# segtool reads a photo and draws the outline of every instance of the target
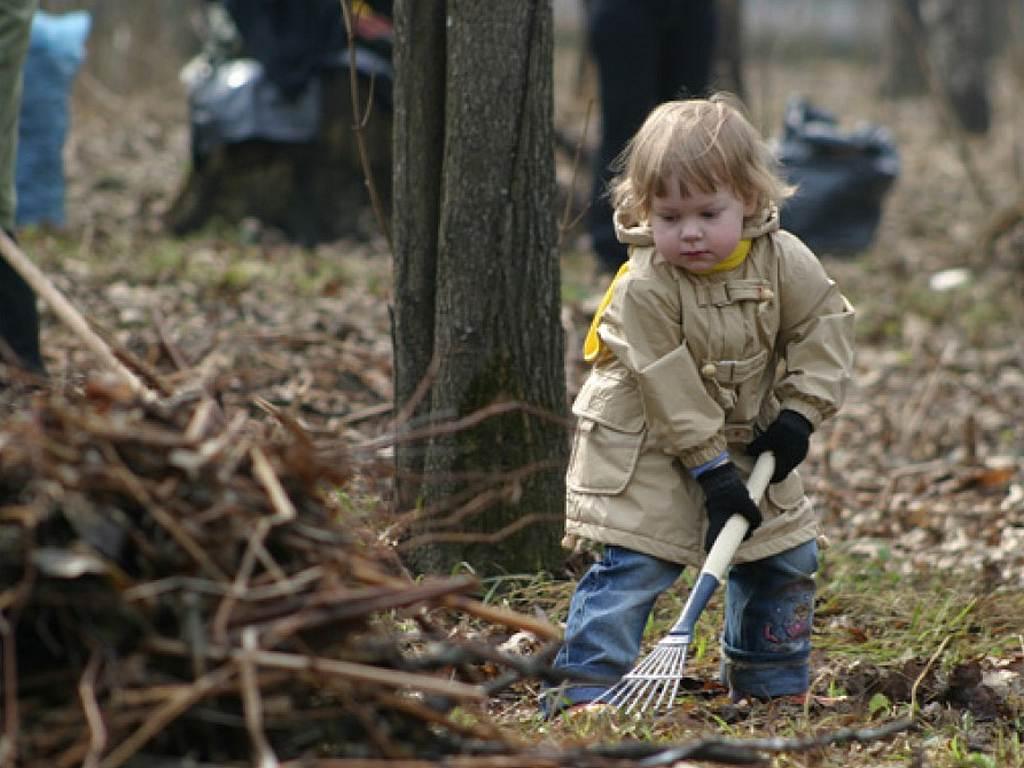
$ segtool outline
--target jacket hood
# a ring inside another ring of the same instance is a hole
[[[651,227],[647,221],[637,221],[622,209],[616,209],[613,218],[617,239],[625,245],[646,246],[653,246],[654,242]],[[741,238],[746,239],[752,239],[776,230],[780,228],[780,218],[778,209],[776,205],[770,204],[759,213],[745,220]]]

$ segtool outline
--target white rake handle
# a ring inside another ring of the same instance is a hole
[[[730,517],[716,539],[700,572],[709,573],[715,577],[720,584],[723,580],[735,553],[745,536],[749,527],[749,522],[741,514],[735,514]],[[759,503],[770,481],[775,469],[775,458],[772,452],[768,451],[759,455],[747,482],[747,489],[755,504]]]
[[[686,603],[675,625],[671,629],[668,635],[677,638],[676,642],[689,645],[697,621],[712,596],[724,579],[734,555],[749,527],[748,521],[741,514],[735,514],[730,517],[717,537],[694,584]],[[760,501],[774,473],[775,463],[774,453],[764,451],[757,460],[747,483],[748,492],[755,503]]]

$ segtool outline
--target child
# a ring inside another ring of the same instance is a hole
[[[709,99],[667,102],[653,110],[625,150],[612,190],[617,236],[629,245],[630,257],[615,277],[595,317],[583,351],[594,367],[573,405],[577,425],[567,477],[567,546],[587,540],[604,545],[604,555],[582,578],[571,601],[564,642],[553,664],[574,681],[544,695],[548,712],[594,700],[634,665],[654,599],[675,582],[685,565],[698,567],[728,517],[739,512],[750,521],[752,533],[739,549],[727,581],[721,674],[734,700],[804,694],[809,688],[810,637],[817,564],[817,519],[794,468],[806,457],[810,433],[840,408],[853,363],[853,310],[813,254],[795,237],[780,228],[778,205],[793,192],[775,173],[768,148],[731,97],[719,94]],[[743,483],[756,455],[770,449],[776,456],[776,470],[761,505],[754,505]]]

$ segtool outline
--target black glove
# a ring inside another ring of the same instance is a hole
[[[755,456],[770,450],[775,454],[775,467],[771,482],[777,483],[784,479],[791,471],[803,461],[808,452],[810,434],[813,430],[810,422],[800,414],[790,409],[784,409],[766,431],[753,440],[746,449],[747,454]]]
[[[747,536],[762,523],[762,516],[757,506],[753,501],[736,468],[731,462],[699,474],[697,480],[705,495],[705,506],[709,524],[704,544],[705,552],[709,552],[722,529],[733,514],[740,514],[747,519],[750,524]]]

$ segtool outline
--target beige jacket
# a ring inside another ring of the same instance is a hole
[[[753,240],[745,261],[731,271],[698,276],[672,266],[655,252],[649,226],[616,220],[618,238],[631,246],[629,270],[618,278],[597,330],[602,349],[572,408],[578,422],[567,475],[566,546],[575,547],[583,540],[619,545],[671,561],[698,566],[704,561],[703,540],[707,523],[702,492],[688,471],[726,450],[745,475],[753,464],[744,451],[756,428],[765,429],[784,407],[804,415],[815,428],[840,408],[852,370],[854,354],[853,309],[807,247],[780,227],[775,208],[745,226],[743,237]],[[770,486],[760,506],[765,521],[737,552],[737,562],[761,559],[815,538],[819,523],[796,470],[780,483]]]

